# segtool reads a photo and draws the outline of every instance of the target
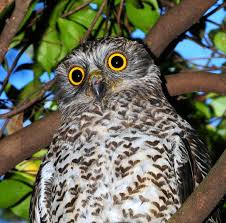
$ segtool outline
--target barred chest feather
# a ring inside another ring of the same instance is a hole
[[[98,105],[93,105],[89,112],[84,112],[73,119],[68,118],[68,122],[61,126],[59,133],[55,137],[42,169],[41,177],[46,177],[48,172],[53,173],[49,178],[50,187],[41,193],[38,204],[47,206],[46,222],[151,222],[156,223],[165,222],[182,205],[179,198],[178,183],[175,168],[175,142],[179,142],[177,134],[182,131],[173,121],[179,118],[170,107],[162,107],[157,104],[153,107],[154,99],[146,100],[135,97],[127,104],[121,95],[116,102],[109,104],[109,109],[103,109]],[[163,111],[168,111],[164,115]]]

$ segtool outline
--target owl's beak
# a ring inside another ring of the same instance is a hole
[[[106,83],[104,82],[103,73],[102,75],[101,71],[97,70],[90,73],[90,84],[93,92],[97,99],[100,100],[102,99],[105,93],[106,89]]]

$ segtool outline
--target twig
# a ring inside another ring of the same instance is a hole
[[[74,9],[68,12],[63,14],[61,17],[64,17],[62,18],[67,17],[82,9],[90,4],[93,0],[89,0],[85,2]]]
[[[123,9],[124,4],[124,0],[121,0],[119,8],[117,15],[116,19],[117,17],[117,21],[120,31],[120,36],[122,34],[121,23],[121,16]]]
[[[201,42],[197,39],[194,37],[193,37],[186,35],[186,38],[190,40],[195,42],[197,44],[201,46],[209,49],[222,56],[223,57],[225,57],[225,54],[220,52],[213,46],[209,46]]]
[[[2,63],[4,57],[6,52],[7,52],[9,45],[11,41],[15,35],[26,13],[30,4],[31,0],[16,0],[15,3],[15,8],[9,20],[7,20],[4,28],[1,34],[0,39],[0,63]]]
[[[96,23],[101,15],[101,13],[102,13],[107,2],[107,0],[103,0],[103,1],[96,15],[87,31],[84,36],[82,41],[80,42],[84,43],[89,37]]]
[[[11,111],[0,115],[0,119],[3,119],[10,118],[15,115],[21,112],[30,107],[40,100],[43,96],[45,92],[51,88],[55,82],[55,79],[53,79],[45,84],[40,91],[37,96],[33,99],[26,100],[26,101],[22,103],[17,106]]]
[[[205,19],[212,15],[213,14],[217,11],[225,7],[226,7],[226,2],[223,3],[219,6],[214,9],[205,15],[204,14],[203,19]]]
[[[223,197],[226,190],[226,150],[225,150],[206,178],[203,181],[189,197],[182,206],[177,212],[167,223],[176,223],[180,222],[193,223],[198,223],[203,222],[217,204],[219,200]],[[215,186],[217,181],[217,187]]]
[[[209,19],[204,20],[215,25],[219,27],[225,26],[223,25],[222,25],[216,22]]]
[[[7,84],[10,77],[10,75],[11,75],[19,60],[22,55],[25,51],[27,49],[28,45],[27,45],[23,47],[21,51],[17,54],[16,58],[15,58],[11,67],[8,71],[6,76],[3,82],[2,87],[0,90],[0,97],[5,88]]]

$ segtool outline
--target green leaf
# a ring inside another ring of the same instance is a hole
[[[49,28],[48,28],[43,37],[39,46],[37,50],[37,60],[42,67],[49,72],[55,67],[59,60],[59,56],[61,52],[61,43],[59,38],[59,34],[55,29]]]
[[[26,173],[34,174],[35,175],[37,173],[41,163],[41,160],[26,160],[24,161],[20,162],[22,163],[17,164],[15,168],[20,171],[22,171]]]
[[[25,32],[22,32],[20,33],[14,37],[10,44],[9,48],[13,48],[20,44],[24,38],[25,36]]]
[[[62,0],[60,1],[58,1],[58,2],[53,10],[53,11],[50,18],[49,23],[50,27],[51,26],[54,30],[58,19],[61,15],[63,12],[65,8],[68,3],[68,1]]]
[[[45,156],[48,150],[46,149],[42,149],[32,155],[32,157],[37,158],[41,158]]]
[[[16,180],[22,182],[24,182],[32,186],[34,185],[36,177],[34,177],[36,176],[28,173],[25,173],[17,171],[12,171],[12,175],[10,177],[11,180]]]
[[[213,99],[212,100],[211,105],[213,108],[216,116],[219,117],[223,115],[226,109],[226,97],[224,96],[220,97],[217,98]]]
[[[141,1],[139,0],[129,0],[128,2],[134,6],[134,7],[139,9],[144,7],[143,6],[143,5]]]
[[[62,45],[64,46],[66,50],[65,52],[69,52],[74,48],[79,45],[80,41],[80,40],[83,36],[85,32],[85,28],[78,24],[69,20],[61,18],[58,19],[58,24],[60,33],[60,37],[62,41]]]
[[[79,11],[75,13],[68,17],[68,19],[69,19],[86,27],[87,28],[89,28],[93,20],[96,15],[96,11],[93,10],[88,8],[86,8],[84,9]],[[100,19],[99,20],[100,22]]]
[[[11,208],[12,212],[21,218],[28,220],[29,220],[29,206],[30,208],[31,195],[27,197],[27,198],[17,205],[15,207]]]
[[[41,83],[39,79],[35,79],[29,83],[20,91],[19,98],[20,101],[23,101],[29,98],[32,99],[30,98],[35,97],[35,93],[36,93],[39,88],[40,90],[41,84]]]
[[[15,204],[16,203],[23,197],[27,194],[32,191],[32,188],[21,182],[14,180],[10,180],[3,180],[0,184],[0,208],[7,208]]]
[[[34,64],[32,64],[32,69],[34,73],[34,79],[38,79],[43,73],[44,72],[43,68],[40,64],[36,63]]]
[[[146,32],[155,24],[160,16],[159,13],[159,9],[156,1],[148,1],[152,3],[153,4],[143,3],[144,7],[140,9],[139,9],[133,6],[135,5],[130,4],[130,2],[126,2],[126,9],[128,17],[131,23],[138,28]]]
[[[223,52],[226,53],[226,32],[222,31],[220,31],[216,33],[213,38],[213,41],[216,47],[217,48]]]
[[[207,119],[211,118],[211,115],[210,110],[207,105],[206,105],[203,103],[199,101],[196,101],[195,104],[196,109],[204,115]]]

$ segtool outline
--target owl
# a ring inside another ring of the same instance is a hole
[[[62,119],[60,127],[55,135],[38,174],[31,204],[30,213],[31,223],[73,223],[134,222],[164,223],[177,211],[186,199],[207,174],[212,163],[206,147],[189,124],[177,114],[164,95],[160,73],[147,49],[143,44],[121,37],[109,37],[99,40],[87,42],[71,52],[58,66],[56,70],[57,88],[57,97]],[[219,218],[211,216],[206,222],[220,222]]]

